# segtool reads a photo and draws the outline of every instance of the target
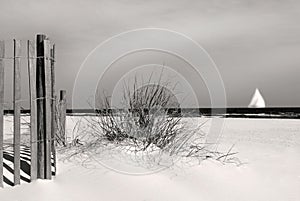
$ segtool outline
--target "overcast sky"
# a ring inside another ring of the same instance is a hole
[[[99,0],[69,0],[65,1],[59,0],[38,1],[28,0],[0,0],[0,39],[8,40],[15,37],[21,39],[34,39],[35,33],[45,33],[55,42],[57,50],[57,64],[56,69],[57,89],[67,89],[70,98],[75,78],[82,63],[88,54],[100,43],[108,38],[125,31],[140,28],[151,27],[168,29],[185,34],[203,46],[213,59],[218,67],[224,82],[227,96],[227,103],[229,107],[238,107],[247,106],[256,88],[259,88],[266,101],[267,106],[300,106],[300,0],[266,0],[262,1],[220,0],[160,0],[156,1],[134,0],[111,0],[107,1]]]

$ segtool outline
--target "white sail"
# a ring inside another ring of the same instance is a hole
[[[266,106],[265,101],[260,92],[258,89],[256,89],[254,94],[249,105],[247,106],[250,108],[262,108]]]

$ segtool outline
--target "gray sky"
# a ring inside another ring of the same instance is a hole
[[[185,34],[203,46],[217,64],[225,85],[228,107],[247,106],[256,88],[259,88],[266,101],[267,106],[300,106],[300,1],[284,0],[245,1],[237,0],[226,1],[218,0],[211,1],[197,0],[168,0],[162,1],[120,0],[98,1],[94,0],[70,1],[52,0],[44,1],[22,0],[16,1],[0,0],[0,23],[1,27],[0,38],[7,40],[14,38],[25,39],[33,39],[36,33],[46,33],[56,43],[57,51],[57,89],[66,89],[70,95],[75,78],[80,66],[88,54],[100,43],[108,38],[125,31],[133,29],[149,27],[165,28]]]

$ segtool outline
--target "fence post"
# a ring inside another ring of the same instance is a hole
[[[36,180],[37,178],[37,154],[38,156],[37,149],[37,117],[36,92],[36,64],[35,60],[36,56],[36,52],[35,43],[32,41],[27,40],[27,45],[28,65],[29,82],[30,98],[30,138],[31,144],[30,142],[31,152],[31,168],[30,172],[31,180]]]
[[[53,45],[51,49],[50,55],[51,59],[51,78],[52,82],[51,91],[52,94],[51,95],[53,99],[51,103],[52,113],[52,127],[51,142],[51,146],[52,150],[51,151],[53,156],[54,170],[54,175],[56,175],[56,156],[55,143],[55,139],[57,131],[57,114],[56,107],[57,101],[56,103],[55,86],[55,65],[54,67],[55,61],[55,45]]]
[[[4,41],[0,41],[0,187],[3,187],[3,140],[4,136],[3,123],[4,105],[4,64],[5,66],[3,59],[5,56],[5,45]]]
[[[65,131],[66,119],[66,91],[64,90],[60,90],[60,97],[59,106],[60,104],[59,110],[60,108],[59,115],[60,113],[59,118],[60,134],[60,136],[59,136],[61,140],[62,140],[64,145],[66,145],[66,135]]]
[[[52,81],[51,70],[50,49],[50,41],[48,40],[44,40],[44,48],[45,76],[45,125],[46,131],[45,140],[46,138],[45,145],[45,178],[47,179],[51,179],[51,145],[52,125],[52,109],[51,105],[52,99]]]
[[[14,148],[14,185],[20,184],[20,110],[21,90],[21,81],[20,62],[21,50],[20,41],[18,40],[14,40],[14,94],[14,99],[13,103],[14,107],[14,136],[13,140]]]
[[[56,144],[56,140],[58,129],[58,118],[57,103],[58,105],[57,97],[55,94],[53,97],[54,99],[52,103],[53,103],[53,120],[52,118],[53,124],[52,122],[53,134],[52,143],[51,145],[53,157],[54,173],[54,177],[56,174],[57,167],[56,154],[56,147],[55,149]]]
[[[45,151],[44,147],[45,133],[45,121],[44,117],[45,113],[44,108],[45,99],[44,101],[45,95],[45,80],[44,57],[44,45],[43,41],[47,38],[45,37],[47,36],[39,34],[41,35],[37,35],[36,42],[37,59],[36,66],[36,81],[37,103],[37,122],[38,140],[37,138],[38,144],[38,178],[43,179],[45,178],[45,171],[44,167],[45,161]]]

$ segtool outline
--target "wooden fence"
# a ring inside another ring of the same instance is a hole
[[[21,76],[21,62],[25,60],[28,67],[29,88],[30,106],[30,180],[43,179],[51,179],[53,172],[50,168],[54,166],[54,175],[56,171],[56,164],[55,137],[57,133],[59,121],[57,115],[58,113],[65,114],[65,112],[58,112],[55,88],[55,46],[51,44],[49,39],[44,35],[37,35],[36,41],[27,41],[26,48],[26,55],[21,56],[21,44],[20,40],[13,40],[13,57],[6,57],[6,43],[0,40],[0,186],[3,186],[3,179],[5,178],[3,174],[3,156],[5,151],[4,146],[4,129],[3,125],[4,121],[4,105],[5,99],[4,95],[5,85],[5,60],[12,60],[13,64],[13,108],[14,112],[13,123],[13,173],[14,180],[13,185],[20,184],[20,174],[21,160],[20,156],[21,134],[21,91]],[[65,95],[63,98],[63,105],[65,105]],[[65,111],[65,106],[59,108]],[[59,118],[65,119],[64,116]]]

